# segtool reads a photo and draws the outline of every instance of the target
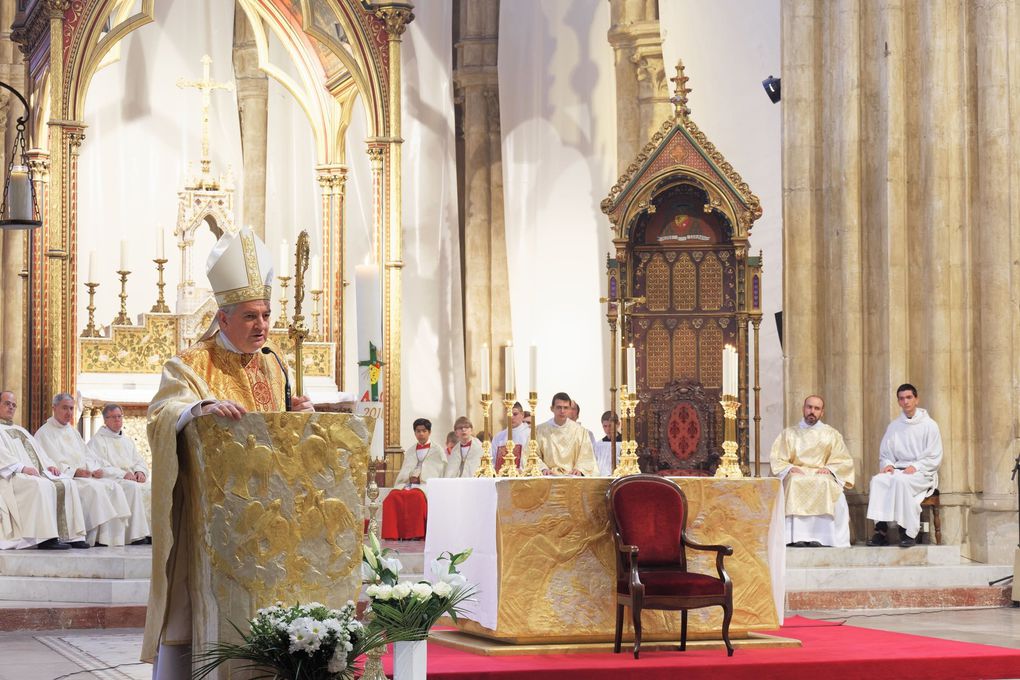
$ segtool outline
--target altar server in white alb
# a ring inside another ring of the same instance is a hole
[[[482,444],[473,434],[473,423],[465,416],[461,416],[455,421],[454,430],[459,441],[453,448],[445,464],[443,477],[450,478],[473,478],[481,463],[482,451]]]
[[[925,409],[919,408],[916,388],[910,384],[903,384],[897,390],[897,399],[902,412],[888,427],[881,442],[879,456],[880,473],[872,478],[867,517],[876,522],[874,536],[868,541],[868,545],[888,545],[887,522],[894,522],[901,528],[904,535],[899,544],[902,548],[915,545],[920,526],[921,502],[937,488],[939,468],[943,454],[940,430]]]
[[[786,519],[786,544],[795,547],[850,547],[849,512],[844,490],[854,486],[854,465],[841,434],[835,429],[820,420],[824,415],[824,402],[821,396],[811,395],[806,398],[802,407],[802,420],[795,426],[784,429],[774,442],[770,455],[770,463],[773,473],[783,481]]]
[[[46,549],[89,548],[86,538],[86,525],[78,488],[70,477],[61,477],[59,469],[45,454],[29,432],[12,422],[17,405],[14,392],[4,391],[0,393],[0,491],[5,507],[0,542],[0,549],[33,548]]]
[[[145,513],[147,528],[151,517],[151,485],[149,481],[149,468],[137,449],[134,440],[123,432],[124,416],[122,406],[109,402],[102,410],[104,424],[93,436],[87,445],[94,458],[103,466],[99,469],[103,478],[111,479],[121,485],[127,497],[135,492],[141,494]]]
[[[36,438],[47,455],[56,463],[62,474],[70,474],[78,487],[84,510],[89,543],[110,546],[118,546],[144,538],[149,534],[141,493],[126,494],[116,481],[102,478],[101,463],[92,456],[80,435],[71,424],[74,412],[74,400],[69,393],[59,393],[54,397],[52,415],[36,433]]]

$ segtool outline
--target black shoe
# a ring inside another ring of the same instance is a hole
[[[804,543],[804,546],[814,548],[823,547],[823,546],[820,542],[816,541],[810,541]]]
[[[916,538],[914,537],[904,536],[899,543],[900,548],[908,548],[917,545]]]
[[[35,545],[36,549],[43,550],[62,550],[69,549],[71,546],[59,542],[58,538],[52,538]]]
[[[91,546],[85,541],[80,540],[78,541],[74,541],[67,544],[70,548],[79,549],[89,549]]]
[[[885,546],[889,545],[887,538],[885,534],[881,532],[877,532],[866,542],[867,546]]]
[[[100,543],[101,542],[96,542],[93,547],[110,547],[106,544]]]
[[[151,537],[145,537],[137,539],[131,542],[130,545],[146,545],[151,544]]]

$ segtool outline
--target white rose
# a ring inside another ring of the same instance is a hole
[[[366,587],[366,595],[369,597],[377,597],[379,590],[379,586],[373,584]]]
[[[431,597],[433,590],[430,584],[422,582],[414,584],[411,588],[411,591],[415,598],[421,601],[425,601]]]
[[[393,597],[397,599],[402,599],[407,597],[412,593],[412,588],[410,584],[406,582],[402,582],[393,587]]]
[[[438,597],[445,598],[450,596],[453,591],[453,586],[443,581],[440,581],[432,586],[433,591]]]
[[[382,601],[386,601],[393,597],[393,593],[394,587],[384,584],[376,586],[376,592],[375,599]]]

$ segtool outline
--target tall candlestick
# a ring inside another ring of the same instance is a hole
[[[505,383],[504,381],[505,392],[510,393],[514,393],[516,392],[514,384],[514,369],[513,365],[514,357],[512,343],[508,343],[504,349],[505,369],[504,373]]]
[[[311,277],[311,290],[322,290],[321,281],[321,264],[319,255],[313,255],[310,263]]]
[[[487,343],[483,343],[481,347],[480,374],[481,392],[484,394],[491,394],[490,365],[490,358],[489,347]]]
[[[631,393],[636,393],[637,389],[636,368],[636,351],[632,343],[627,347],[626,356],[627,373],[626,382]]]
[[[120,271],[129,271],[127,263],[127,259],[128,245],[126,239],[122,239],[120,245]]]
[[[280,263],[280,269],[278,273],[279,277],[288,276],[288,242],[285,238],[281,240]]]
[[[88,277],[87,281],[90,282],[97,283],[96,276],[97,269],[96,266],[96,253],[93,249],[89,252],[88,267]]]
[[[530,345],[529,370],[529,390],[532,392],[538,392],[537,379],[537,358],[538,354],[536,345]]]

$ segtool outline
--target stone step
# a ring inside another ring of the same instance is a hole
[[[869,611],[905,609],[940,609],[983,607],[1007,607],[1011,605],[1012,585],[987,586],[983,585],[966,587],[941,587],[841,590],[787,591],[785,607],[787,616],[797,612],[805,612],[835,610],[865,610]]]
[[[845,548],[786,548],[786,568],[833,567],[925,566],[930,565],[957,565],[963,563],[959,545],[921,545],[905,549],[894,547],[869,547],[861,545]]]
[[[13,577],[18,576],[105,579],[148,579],[151,575],[151,546],[100,547],[83,550],[44,551],[30,549],[0,551],[0,575]]]
[[[973,564],[958,564],[954,565],[898,566],[795,567],[786,569],[786,588],[788,592],[828,590],[883,590],[913,588],[921,588],[930,590],[960,587],[987,587],[989,582],[1012,572],[1012,566]]]
[[[145,604],[148,600],[149,578],[137,579],[119,578],[111,579],[89,578],[70,578],[27,576],[0,576],[0,601],[67,602],[90,604]]]

